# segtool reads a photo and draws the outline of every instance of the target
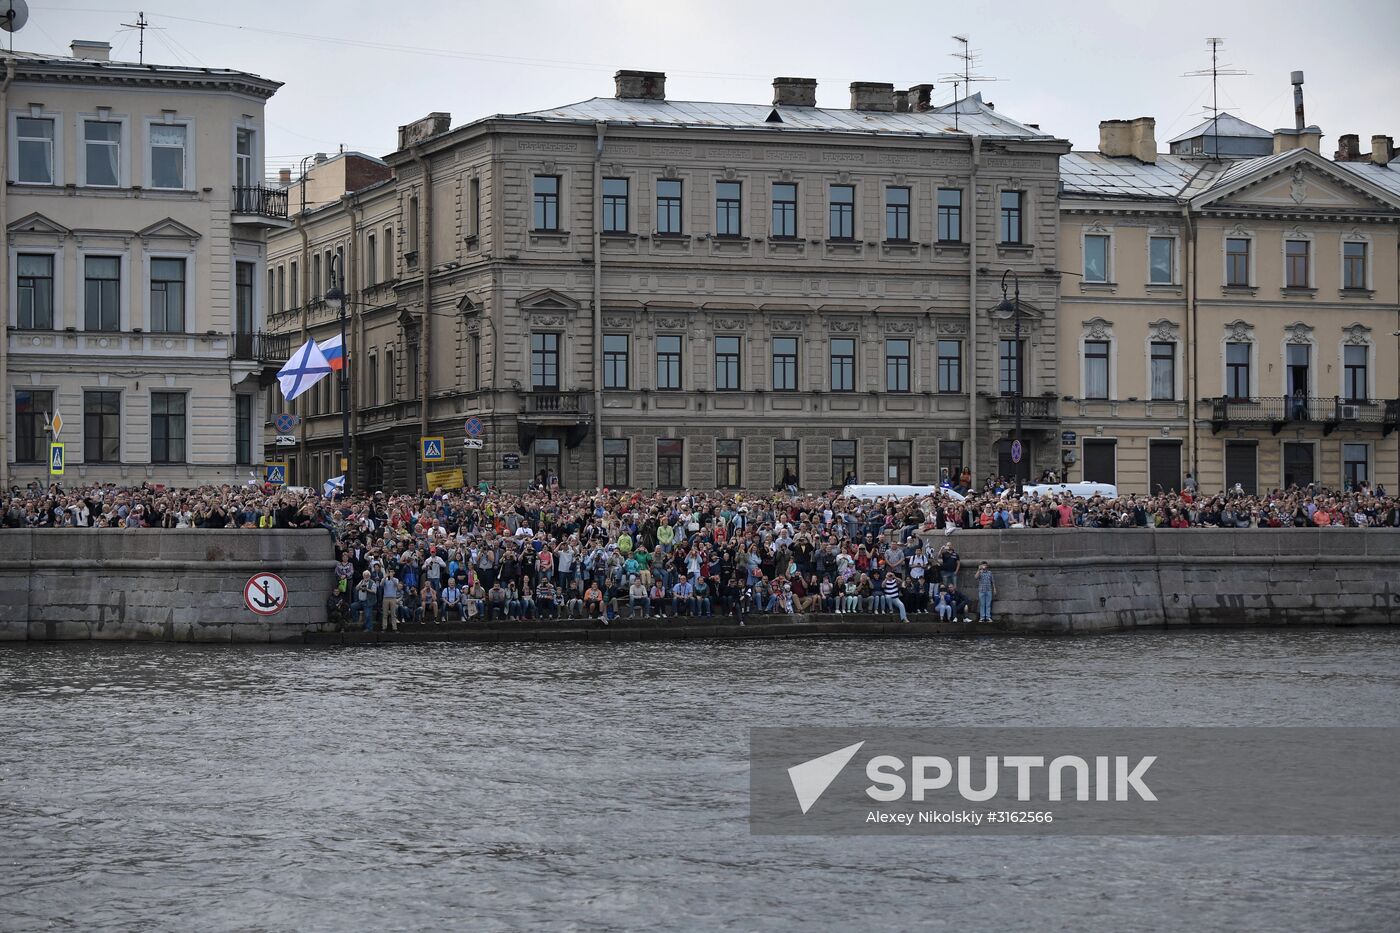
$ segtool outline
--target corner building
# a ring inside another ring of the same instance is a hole
[[[1000,114],[977,95],[940,109],[929,107],[929,84],[898,92],[889,84],[853,83],[849,110],[816,108],[812,79],[776,78],[773,104],[694,103],[666,100],[664,73],[623,72],[616,75],[616,95],[532,113],[491,117],[451,130],[443,113],[401,128],[399,150],[386,158],[397,179],[402,231],[396,288],[400,324],[418,352],[423,404],[403,405],[392,428],[359,437],[361,472],[398,489],[422,484],[417,437],[442,434],[468,480],[518,490],[543,470],[555,471],[565,487],[714,488],[771,489],[788,469],[805,489],[825,489],[853,474],[861,481],[934,482],[942,470],[1008,471],[1014,381],[1024,379],[1027,474],[1057,462],[1057,160],[1068,144]],[[992,320],[1000,274],[1018,273],[1023,311],[1021,347],[1013,344],[1010,320]],[[466,420],[474,415],[485,425],[481,450],[461,450]]]

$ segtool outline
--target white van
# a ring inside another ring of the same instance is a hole
[[[1102,483],[1081,482],[1077,483],[1027,484],[1022,487],[1024,493],[1044,497],[1050,497],[1068,494],[1085,499],[1101,496],[1107,499],[1118,499],[1118,491],[1115,485]]]
[[[888,498],[921,498],[937,496],[944,496],[960,503],[966,497],[951,489],[930,485],[879,484],[871,483],[847,485],[841,494],[844,496],[870,500]]]

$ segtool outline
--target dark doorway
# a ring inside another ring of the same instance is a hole
[[[1284,486],[1306,486],[1314,481],[1315,474],[1313,445],[1307,443],[1284,443]]]
[[[1257,493],[1257,443],[1250,441],[1227,441],[1225,448],[1225,481],[1227,489],[1233,490],[1237,484],[1247,494],[1253,495]]]
[[[377,491],[382,489],[384,484],[384,463],[381,457],[371,457],[367,463],[365,482],[365,488],[369,491]]]
[[[1182,471],[1181,454],[1182,446],[1180,441],[1151,441],[1149,449],[1149,494],[1157,494],[1181,489]]]
[[[1083,443],[1083,478],[1085,482],[1116,484],[1116,441],[1112,440],[1086,439]]]
[[[1015,439],[1005,439],[998,442],[997,452],[998,456],[998,474],[1010,480],[1018,477],[1024,485],[1029,481],[1033,447],[1029,439],[1022,439],[1023,453],[1020,464],[1014,464],[1012,460],[1012,447]]]

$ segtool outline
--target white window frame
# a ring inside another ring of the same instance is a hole
[[[1250,233],[1242,233],[1226,231],[1222,237],[1220,246],[1221,268],[1221,286],[1228,288],[1257,288],[1258,243],[1256,235]],[[1242,285],[1229,283],[1229,261],[1228,246],[1229,240],[1240,239],[1249,241],[1249,252],[1247,266],[1247,282]]]
[[[1083,274],[1081,280],[1084,284],[1095,285],[1111,285],[1115,283],[1114,266],[1115,239],[1113,230],[1094,227],[1081,229],[1081,270]],[[1087,240],[1091,237],[1100,237],[1106,240],[1104,277],[1101,281],[1088,278]],[[1023,211],[1023,228],[1024,226],[1024,209]]]
[[[86,332],[86,258],[117,258],[119,262],[119,277],[118,297],[120,305],[117,331],[95,331],[89,332],[100,335],[112,335],[129,332],[132,328],[130,253],[119,249],[93,247],[89,249],[79,248],[77,255],[76,279],[80,290],[74,304],[76,320],[72,324],[78,332]]]
[[[1346,262],[1345,249],[1347,244],[1354,243],[1361,243],[1365,249],[1365,281],[1361,289],[1369,291],[1374,291],[1374,266],[1375,250],[1370,236],[1359,234],[1349,234],[1341,237],[1338,246],[1339,273],[1338,288],[1342,290],[1347,290],[1346,279]]]
[[[1146,402],[1180,402],[1183,398],[1184,359],[1183,344],[1178,336],[1167,340],[1149,334],[1145,343],[1146,374],[1142,399]],[[1160,343],[1173,345],[1173,397],[1169,399],[1157,399],[1152,396],[1153,382],[1152,366],[1153,362],[1153,345]]]
[[[206,330],[205,321],[196,321],[195,317],[199,304],[194,284],[199,281],[196,266],[196,254],[194,250],[162,249],[147,249],[142,253],[142,288],[143,332],[175,336],[182,333],[186,335],[202,333]],[[182,332],[165,331],[155,332],[150,326],[153,310],[151,298],[151,263],[152,259],[174,259],[183,260],[185,265],[184,328]],[[255,262],[254,277],[254,331],[258,322],[257,278],[260,270]],[[231,296],[233,295],[235,270],[233,261],[251,261],[231,256],[228,282]],[[231,302],[228,309],[233,310]]]
[[[155,191],[186,192],[197,190],[197,181],[195,175],[195,142],[197,135],[195,118],[169,114],[164,118],[147,118],[144,122],[144,143],[143,152],[145,165],[144,182],[147,188]],[[158,126],[181,126],[185,127],[184,168],[183,186],[179,188],[165,188],[155,186],[153,176],[153,163],[151,137],[151,129]]]
[[[98,112],[78,114],[76,118],[76,157],[75,173],[77,186],[90,187],[102,190],[118,190],[130,187],[130,116],[125,114],[108,113],[104,116],[101,108]],[[84,125],[89,122],[115,123],[120,125],[117,182],[116,186],[91,184],[87,177],[87,143]]]
[[[1180,285],[1180,237],[1172,234],[1149,234],[1146,239],[1146,258],[1147,278],[1146,283],[1148,287],[1167,287]],[[1165,239],[1171,241],[1171,258],[1170,281],[1166,282],[1152,282],[1152,242],[1159,239]]]
[[[8,115],[8,140],[7,153],[9,169],[7,175],[7,180],[18,186],[47,188],[48,187],[60,187],[65,183],[63,133],[64,128],[63,113],[45,110],[40,107],[27,108],[11,110]],[[19,148],[17,122],[19,118],[47,119],[52,122],[54,130],[51,155],[51,169],[52,179],[51,183],[33,182],[22,182],[18,180],[18,152]]]
[[[238,144],[238,135],[240,131],[246,131],[252,134],[252,143],[250,179],[248,185],[255,187],[263,184],[263,156],[261,144],[262,129],[252,121],[240,119],[234,125],[231,142],[232,186],[239,186],[238,165],[239,161]]]
[[[1118,399],[1117,386],[1117,341],[1111,331],[1101,336],[1086,333],[1080,337],[1079,354],[1080,385],[1079,398],[1086,401],[1113,401]],[[1107,374],[1107,396],[1091,398],[1087,394],[1087,342],[1108,343]],[[1023,387],[1022,397],[1026,394]]]
[[[12,236],[8,245],[9,275],[8,322],[11,327],[18,328],[18,291],[17,287],[18,269],[17,257],[21,254],[32,255],[48,255],[52,258],[53,268],[53,331],[62,331],[66,326],[63,318],[64,302],[64,287],[66,280],[64,261],[64,252],[61,247],[45,246],[30,246],[15,243]]]

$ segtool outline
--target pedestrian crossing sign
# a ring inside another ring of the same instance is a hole
[[[438,462],[445,459],[444,453],[445,445],[443,436],[421,437],[421,443],[422,461],[427,462]]]
[[[60,476],[64,475],[65,469],[65,460],[64,443],[54,442],[50,444],[49,463],[49,468],[50,475],[56,476]]]
[[[286,484],[286,480],[287,466],[285,462],[265,463],[265,475],[264,482],[269,485],[281,486]]]

